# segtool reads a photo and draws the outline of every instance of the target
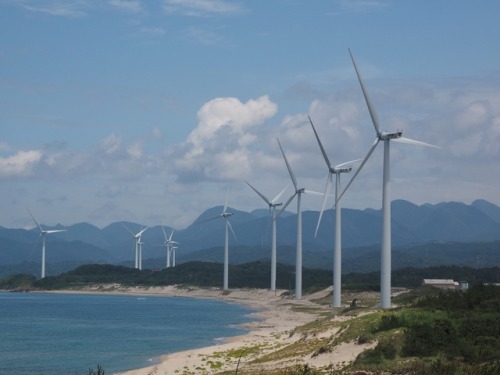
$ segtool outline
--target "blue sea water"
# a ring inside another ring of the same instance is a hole
[[[99,363],[108,374],[149,366],[157,362],[161,355],[173,352],[211,345],[226,337],[242,334],[244,330],[235,325],[253,320],[248,316],[252,311],[240,305],[213,300],[170,297],[115,295],[56,294],[46,293],[14,293],[0,292],[0,375],[69,375],[88,374],[90,368],[96,369]]]

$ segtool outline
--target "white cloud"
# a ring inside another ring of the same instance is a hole
[[[49,0],[33,1],[27,0],[25,1],[18,1],[17,4],[21,6],[27,11],[35,13],[41,13],[53,16],[76,18],[87,16],[88,1],[80,0],[75,0],[61,1]]]
[[[132,158],[136,160],[137,160],[141,159],[143,155],[142,148],[142,142],[140,141],[135,141],[134,143],[127,148],[127,154]]]
[[[113,133],[100,141],[100,146],[103,151],[107,154],[111,154],[116,152],[119,148],[121,144],[121,138]]]
[[[266,95],[255,99],[248,100],[245,104],[236,98],[216,98],[204,104],[198,112],[198,125],[189,135],[180,155],[176,161],[177,171],[181,178],[210,179],[232,179],[246,175],[250,169],[251,148],[258,138],[254,132],[277,113],[277,106]]]
[[[19,151],[15,154],[11,156],[7,157],[0,157],[0,176],[5,177],[22,176],[27,175],[31,173],[33,168],[42,158],[42,152],[38,150],[31,150],[29,151]]]
[[[223,15],[228,14],[233,14],[242,11],[242,7],[233,1],[217,0],[164,0],[163,9],[168,13],[179,13],[190,16],[204,16],[214,14],[219,14]]]

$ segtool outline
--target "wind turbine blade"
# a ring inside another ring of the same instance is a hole
[[[356,159],[354,160],[343,163],[340,164],[335,166],[335,168],[341,168],[347,165],[349,165],[357,162],[363,159]]]
[[[53,233],[64,232],[68,230],[65,229],[61,229],[63,230],[47,230],[46,233],[49,234]]]
[[[280,211],[276,214],[275,221],[279,216],[286,208],[288,206],[298,193],[296,192],[295,192],[282,207]]]
[[[436,148],[440,148],[441,147],[437,146],[427,143],[419,141],[418,141],[404,137],[402,137],[398,138],[392,139],[392,141],[409,144],[421,146]]]
[[[279,146],[286,164],[289,174],[294,185],[296,192],[298,188],[298,185],[295,177],[290,166],[285,154],[279,140],[277,138]]]
[[[356,64],[350,49],[349,48],[349,53],[355,69],[366,103],[377,135],[381,134],[380,128],[380,123],[377,114],[369,96],[363,81],[359,72]]]
[[[135,236],[135,234],[127,227],[122,223],[122,225],[134,238]]]
[[[140,231],[140,232],[135,235],[136,237],[140,237],[148,228],[149,227],[145,227],[145,228]]]
[[[378,137],[375,140],[375,141],[369,150],[367,154],[348,183],[345,187],[341,194],[339,196],[335,204],[336,206],[338,199],[339,201],[350,186],[365,164],[369,158],[380,141]]]
[[[327,197],[329,193],[331,184],[332,182],[332,174],[333,173],[329,172],[325,189],[324,196],[320,212],[317,225],[315,232],[315,238],[317,235],[318,231],[322,217],[324,209],[326,205]]]
[[[229,226],[229,228],[233,235],[236,241],[237,239],[237,238],[233,229],[229,220],[226,218],[228,226]]]
[[[177,243],[174,241],[172,241],[172,237],[174,232],[174,229],[172,229],[172,231],[170,235],[169,240],[170,241],[174,243]]]
[[[323,193],[311,190],[305,189],[302,191],[307,194],[310,194],[323,196]]]
[[[198,224],[204,223],[210,221],[217,219],[221,217],[223,217],[222,213],[221,215],[220,215],[206,219],[202,221],[198,222]]]
[[[318,143],[322,153],[325,161],[330,171],[332,168],[332,167],[327,155],[322,144],[315,128],[310,117],[308,115],[309,120],[313,130]]]
[[[269,206],[268,221],[266,227],[265,233],[262,239],[262,247],[264,247],[264,244],[266,240],[268,237],[269,229],[271,226],[273,218],[273,209],[270,204]]]
[[[228,188],[226,193],[225,202],[223,210],[223,214],[225,214],[227,209],[228,202],[229,192],[229,188]]]
[[[273,199],[271,202],[271,203],[275,204],[281,197],[288,187],[288,185],[274,198]]]
[[[253,189],[269,206],[271,203],[267,197],[261,193],[249,183],[250,182],[245,181],[249,187]]]
[[[162,226],[162,230],[164,235],[165,242],[166,240],[167,242],[168,238],[167,236],[164,228],[162,224],[161,228]]]
[[[29,209],[27,209],[30,215],[38,228],[41,234],[42,232],[43,234],[43,231],[41,227],[35,219],[33,215],[32,214]]]

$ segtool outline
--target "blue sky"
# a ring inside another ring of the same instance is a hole
[[[375,135],[347,50],[351,49],[385,130],[402,129],[405,136],[438,145],[441,150],[402,145],[392,145],[392,199],[406,199],[417,204],[486,199],[500,206],[500,162],[500,3],[496,1],[342,1],[108,0],[0,0],[0,225],[7,227],[32,227],[27,206],[42,223],[67,225],[86,221],[101,227],[122,219],[148,225],[168,225],[182,230],[207,208],[223,204],[229,186],[229,206],[246,211],[263,207],[259,197],[242,182],[246,180],[271,198],[290,182],[277,143],[279,137],[301,187],[323,192],[327,171],[306,116],[311,116],[333,164],[364,157]],[[379,147],[344,197],[344,208],[381,208],[382,153]],[[306,196],[303,209],[320,210],[321,198]]]

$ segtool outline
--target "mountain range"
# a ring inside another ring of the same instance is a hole
[[[500,207],[484,200],[476,200],[470,205],[454,202],[418,205],[402,200],[394,200],[392,204],[392,241],[395,255],[399,249],[410,249],[418,255],[418,248],[425,244],[428,253],[429,243],[433,244],[431,255],[452,243],[497,243],[497,250],[500,255]],[[42,225],[43,229],[64,229],[68,231],[47,235],[47,264],[64,263],[73,265],[92,263],[132,264],[135,252],[134,238],[125,227],[136,233],[145,227],[140,224],[128,222],[115,222],[102,229],[88,223],[80,223],[69,226],[58,225],[51,227]],[[178,262],[193,260],[223,261],[222,252],[224,240],[224,219],[207,220],[219,216],[223,209],[220,205],[206,210],[186,229],[174,230],[173,239],[178,242],[177,257]],[[230,236],[230,263],[238,263],[270,257],[270,228],[268,211],[263,209],[246,212],[228,208],[233,215],[229,218],[236,237]],[[343,260],[353,259],[353,254],[362,254],[374,264],[379,261],[377,251],[381,233],[381,211],[372,209],[359,210],[344,208],[342,212],[342,244],[344,251]],[[40,263],[41,245],[37,228],[29,230],[0,227],[0,275],[7,273],[19,264]],[[303,211],[303,236],[304,264],[314,264],[331,267],[331,254],[333,247],[334,210],[326,210],[317,235],[314,237],[319,211]],[[296,214],[285,212],[279,218],[277,224],[278,261],[293,263],[296,238]],[[160,267],[165,258],[164,234],[161,225],[146,229],[142,236],[144,265]],[[488,250],[495,260],[495,246],[488,246]],[[165,227],[168,236],[174,228]],[[393,256],[394,264],[399,261]]]

